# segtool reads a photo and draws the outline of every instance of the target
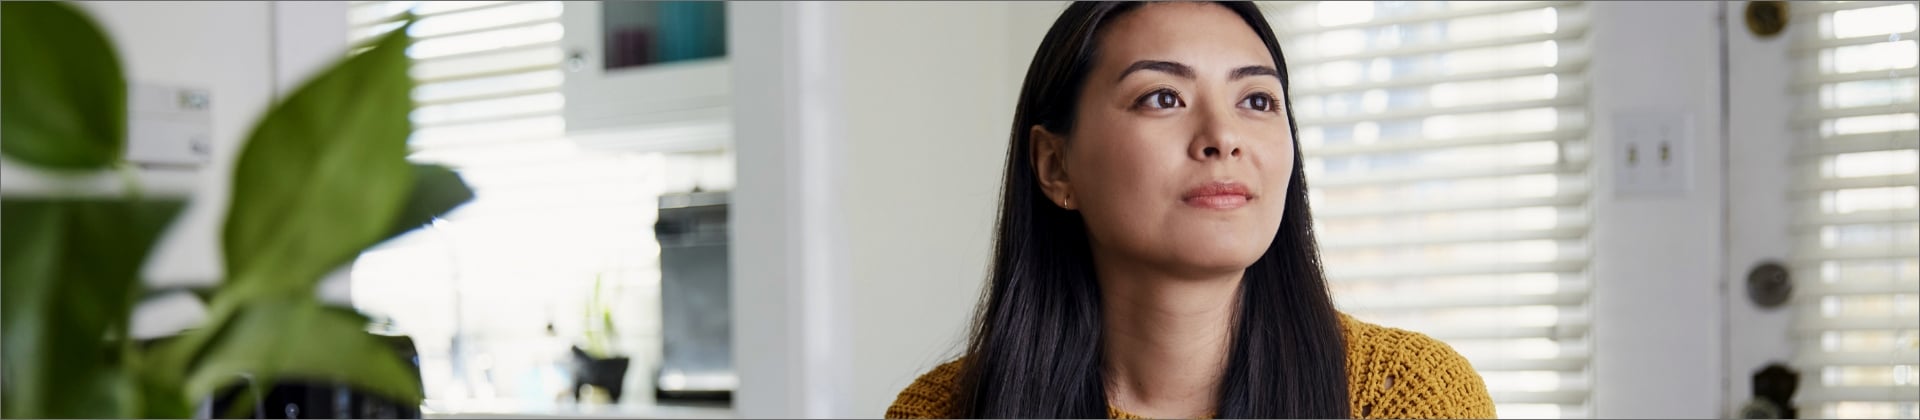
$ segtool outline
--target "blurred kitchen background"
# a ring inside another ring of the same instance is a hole
[[[798,3],[467,1],[276,2],[84,2],[118,45],[135,97],[196,92],[210,99],[210,110],[185,123],[186,140],[132,138],[141,176],[155,192],[197,197],[144,270],[153,288],[213,283],[220,277],[218,230],[237,146],[261,110],[320,68],[413,13],[413,160],[451,165],[476,190],[476,199],[431,225],[368,251],[321,286],[326,299],[356,308],[416,343],[427,417],[877,417],[915,376],[956,355],[984,278],[1012,108],[1025,67],[1063,2]],[[1263,3],[1284,45],[1322,246],[1337,302],[1360,319],[1426,332],[1453,345],[1483,374],[1503,417],[1738,417],[1754,407],[1756,373],[1774,363],[1798,373],[1788,402],[1803,417],[1920,418],[1920,176],[1915,2],[1457,2],[1363,1]],[[135,335],[158,338],[195,325],[206,310],[184,291],[147,299],[134,314]],[[32,190],[36,181],[7,168],[7,191]]]

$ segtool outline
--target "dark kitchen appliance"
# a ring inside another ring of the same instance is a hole
[[[661,195],[655,233],[661,247],[661,298],[663,337],[662,360],[654,379],[656,400],[729,400],[738,383],[732,361],[728,243],[728,192],[693,192]]]

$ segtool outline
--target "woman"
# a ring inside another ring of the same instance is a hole
[[[1247,3],[1075,3],[1053,24],[1034,57],[1016,107],[991,276],[963,358],[935,368],[899,394],[887,417],[1043,418],[1148,417],[1493,417],[1492,403],[1479,376],[1449,347],[1424,335],[1363,323],[1336,312],[1328,295],[1312,232],[1304,177],[1286,95],[1286,67],[1273,33],[1255,5]]]

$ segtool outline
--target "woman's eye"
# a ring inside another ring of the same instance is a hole
[[[1241,106],[1258,111],[1265,112],[1273,112],[1276,106],[1274,98],[1270,95],[1265,93],[1257,93],[1248,97],[1242,101]]]
[[[1187,106],[1184,102],[1175,92],[1165,89],[1150,92],[1136,101],[1136,107],[1155,109],[1170,109]]]

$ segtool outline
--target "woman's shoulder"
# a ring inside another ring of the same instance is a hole
[[[1445,343],[1420,333],[1377,325],[1361,321],[1343,313],[1340,320],[1347,345],[1347,365],[1352,413],[1359,418],[1493,418],[1495,414],[1490,397],[1481,378],[1472,368],[1469,362]],[[955,408],[962,357],[942,364],[921,375],[901,392],[885,414],[885,418],[952,418]]]
[[[1457,358],[1459,362],[1465,362],[1449,345],[1422,333],[1379,325],[1360,320],[1348,314],[1340,313],[1339,318],[1348,348],[1349,356],[1367,359],[1414,357],[1418,361],[1445,363]]]
[[[940,418],[951,418],[955,408],[953,403],[958,393],[959,372],[963,357],[940,365],[920,376],[911,384],[900,392],[885,414],[885,418],[892,419]]]
[[[1493,405],[1483,380],[1466,359],[1445,343],[1420,333],[1377,325],[1361,321],[1343,313],[1340,318],[1347,345],[1349,386],[1353,415],[1363,418],[1491,418],[1495,416]]]

